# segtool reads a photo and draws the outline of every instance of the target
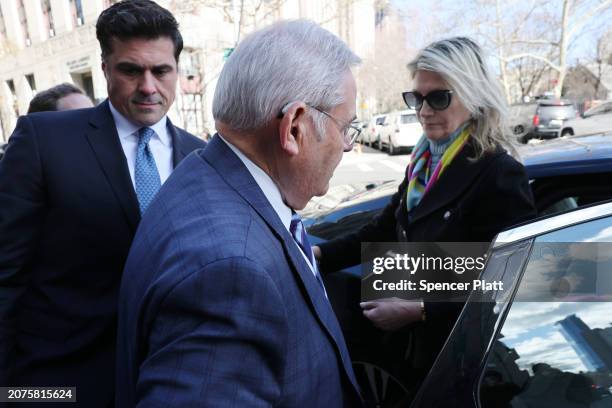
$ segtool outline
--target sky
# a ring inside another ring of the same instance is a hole
[[[400,10],[403,15],[408,34],[408,48],[420,48],[437,38],[455,35],[468,35],[487,47],[482,32],[494,34],[495,8],[495,0],[442,0],[436,1],[392,0],[392,4]],[[604,32],[612,31],[612,1],[608,0],[578,0],[574,18],[570,18],[570,27],[576,26],[579,19],[575,16],[581,16],[589,9],[604,1],[611,3],[607,10],[599,13],[577,31],[569,50],[568,59],[571,66],[578,60],[582,61],[592,58],[598,40]],[[534,30],[538,30],[550,22],[560,20],[563,0],[504,0],[500,3],[502,14],[506,20],[504,24],[505,33],[518,27],[533,26]],[[534,7],[528,24],[524,21],[516,20],[517,13],[530,8]],[[482,25],[479,33],[473,21],[483,15],[487,16],[479,18],[488,22]],[[491,47],[487,51],[491,54]]]

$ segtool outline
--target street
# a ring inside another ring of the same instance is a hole
[[[410,154],[406,152],[398,155],[390,156],[385,152],[369,147],[361,146],[361,153],[357,144],[351,152],[345,153],[342,160],[330,182],[330,187],[351,183],[367,181],[371,181],[390,180],[395,179],[399,182],[403,179],[407,166],[409,162]]]

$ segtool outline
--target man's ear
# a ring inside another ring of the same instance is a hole
[[[101,68],[106,80],[108,80],[107,72],[106,71],[106,67],[107,67],[106,63],[103,58],[101,64]]]
[[[298,154],[301,145],[305,136],[306,124],[306,109],[307,107],[305,103],[300,101],[290,103],[283,108],[282,115],[279,126],[279,135],[281,148],[290,155],[294,156]]]

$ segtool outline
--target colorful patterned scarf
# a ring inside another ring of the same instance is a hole
[[[470,133],[470,126],[466,126],[446,150],[432,174],[430,174],[431,153],[429,149],[429,142],[425,135],[420,138],[413,150],[409,167],[408,168],[408,184],[406,202],[408,212],[418,205],[422,198],[432,187],[455,157],[462,149],[469,137]]]

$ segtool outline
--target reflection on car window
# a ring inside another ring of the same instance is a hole
[[[309,234],[322,239],[328,240],[350,233],[357,231],[371,221],[382,212],[383,208],[377,208],[377,209],[365,211],[360,211],[349,214],[335,221],[324,221],[311,226],[307,229]]]
[[[480,383],[480,399],[482,408],[493,407],[612,407],[612,398],[609,389],[612,385],[612,327],[610,323],[610,313],[611,303],[593,302],[572,303],[534,302],[515,302],[512,307],[487,362],[487,367]]]
[[[546,105],[539,107],[538,112],[539,116],[543,118],[548,118],[567,119],[572,118],[576,116],[576,112],[575,108],[571,105]]]
[[[565,299],[577,300],[586,293],[597,296],[603,290],[611,291],[609,285],[612,280],[612,254],[609,247],[612,240],[612,219],[607,217],[543,235],[536,240],[517,293],[501,330],[491,350],[479,387],[481,407],[612,407],[612,314],[612,303],[599,301],[565,301],[542,301],[544,297],[559,296],[557,290],[561,287],[565,288]],[[546,289],[533,298],[538,286]],[[567,285],[558,285],[563,280]],[[539,301],[521,301],[527,299]]]

